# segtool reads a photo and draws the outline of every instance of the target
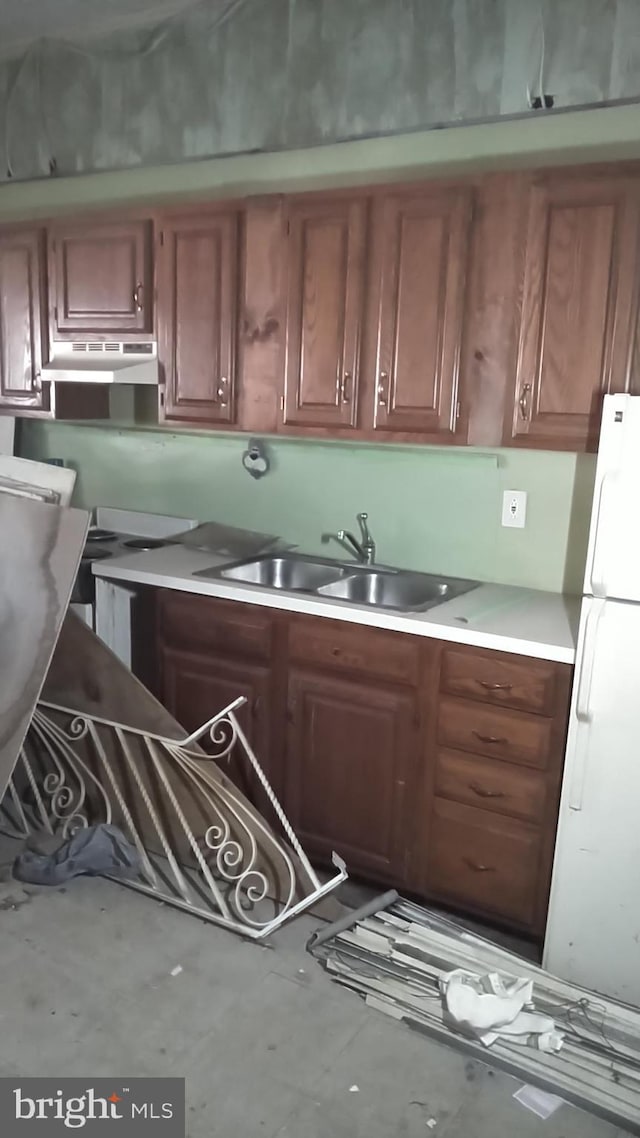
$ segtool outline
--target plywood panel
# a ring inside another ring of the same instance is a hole
[[[42,687],[69,602],[88,528],[90,515],[85,511],[65,509],[0,493],[0,798],[4,792],[20,750]]]

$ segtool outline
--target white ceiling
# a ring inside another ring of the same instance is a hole
[[[167,17],[196,4],[200,0],[0,0],[0,55],[8,57],[20,54],[30,43],[43,37],[81,39],[122,28],[160,23]],[[215,4],[218,0],[209,0]]]

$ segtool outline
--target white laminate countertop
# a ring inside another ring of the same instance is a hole
[[[361,606],[333,599],[193,576],[196,571],[222,565],[231,559],[191,550],[181,545],[169,545],[155,550],[130,554],[92,564],[94,575],[112,580],[182,591],[334,619],[570,664],[574,664],[580,598],[542,591],[495,584],[484,584],[464,595],[422,613],[406,613]]]

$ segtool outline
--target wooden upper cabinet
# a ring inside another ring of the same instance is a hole
[[[530,199],[515,387],[511,388],[505,441],[527,446],[580,450],[596,449],[603,394],[627,389],[638,245],[638,208],[640,185],[628,177],[572,174],[553,174],[532,186]]]
[[[49,232],[51,327],[54,338],[68,339],[101,338],[143,338],[153,333],[152,226],[148,221],[89,222],[80,225],[56,223]]]
[[[238,215],[235,210],[161,220],[158,259],[158,351],[165,378],[164,419],[211,424],[232,424],[236,422],[235,368],[237,332],[238,249]]]
[[[281,402],[284,370],[287,248],[283,200],[279,196],[248,201],[243,215],[239,331],[239,348],[237,370],[237,424],[243,431],[259,433],[276,432],[282,419]]]
[[[361,335],[363,315],[367,202],[361,198],[343,200],[330,197],[321,201],[291,200],[288,211],[288,299],[287,303],[284,425],[350,428],[356,427]]]
[[[471,191],[464,187],[425,187],[411,192],[385,195],[378,204],[375,222],[377,295],[375,387],[365,418],[365,427],[372,425],[376,434],[393,433],[431,437],[452,436],[456,425],[458,397],[458,372],[463,319],[468,230],[471,208]]]
[[[45,245],[44,230],[7,230],[0,235],[0,407],[20,411],[48,410],[48,395],[42,391],[41,368],[43,360],[43,328],[41,317],[46,307],[44,300]]]

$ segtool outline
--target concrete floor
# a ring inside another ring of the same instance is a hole
[[[365,1007],[358,997],[334,985],[305,950],[305,941],[317,922],[305,916],[279,932],[272,948],[254,945],[110,882],[79,878],[61,890],[41,890],[11,881],[6,865],[0,883],[0,1075],[107,1076],[177,1075],[186,1077],[188,1138],[421,1138],[431,1132],[438,1138],[530,1138],[613,1138],[623,1132],[565,1104],[545,1123],[511,1099],[518,1081],[428,1041]],[[183,968],[179,976],[170,975],[176,964]]]

